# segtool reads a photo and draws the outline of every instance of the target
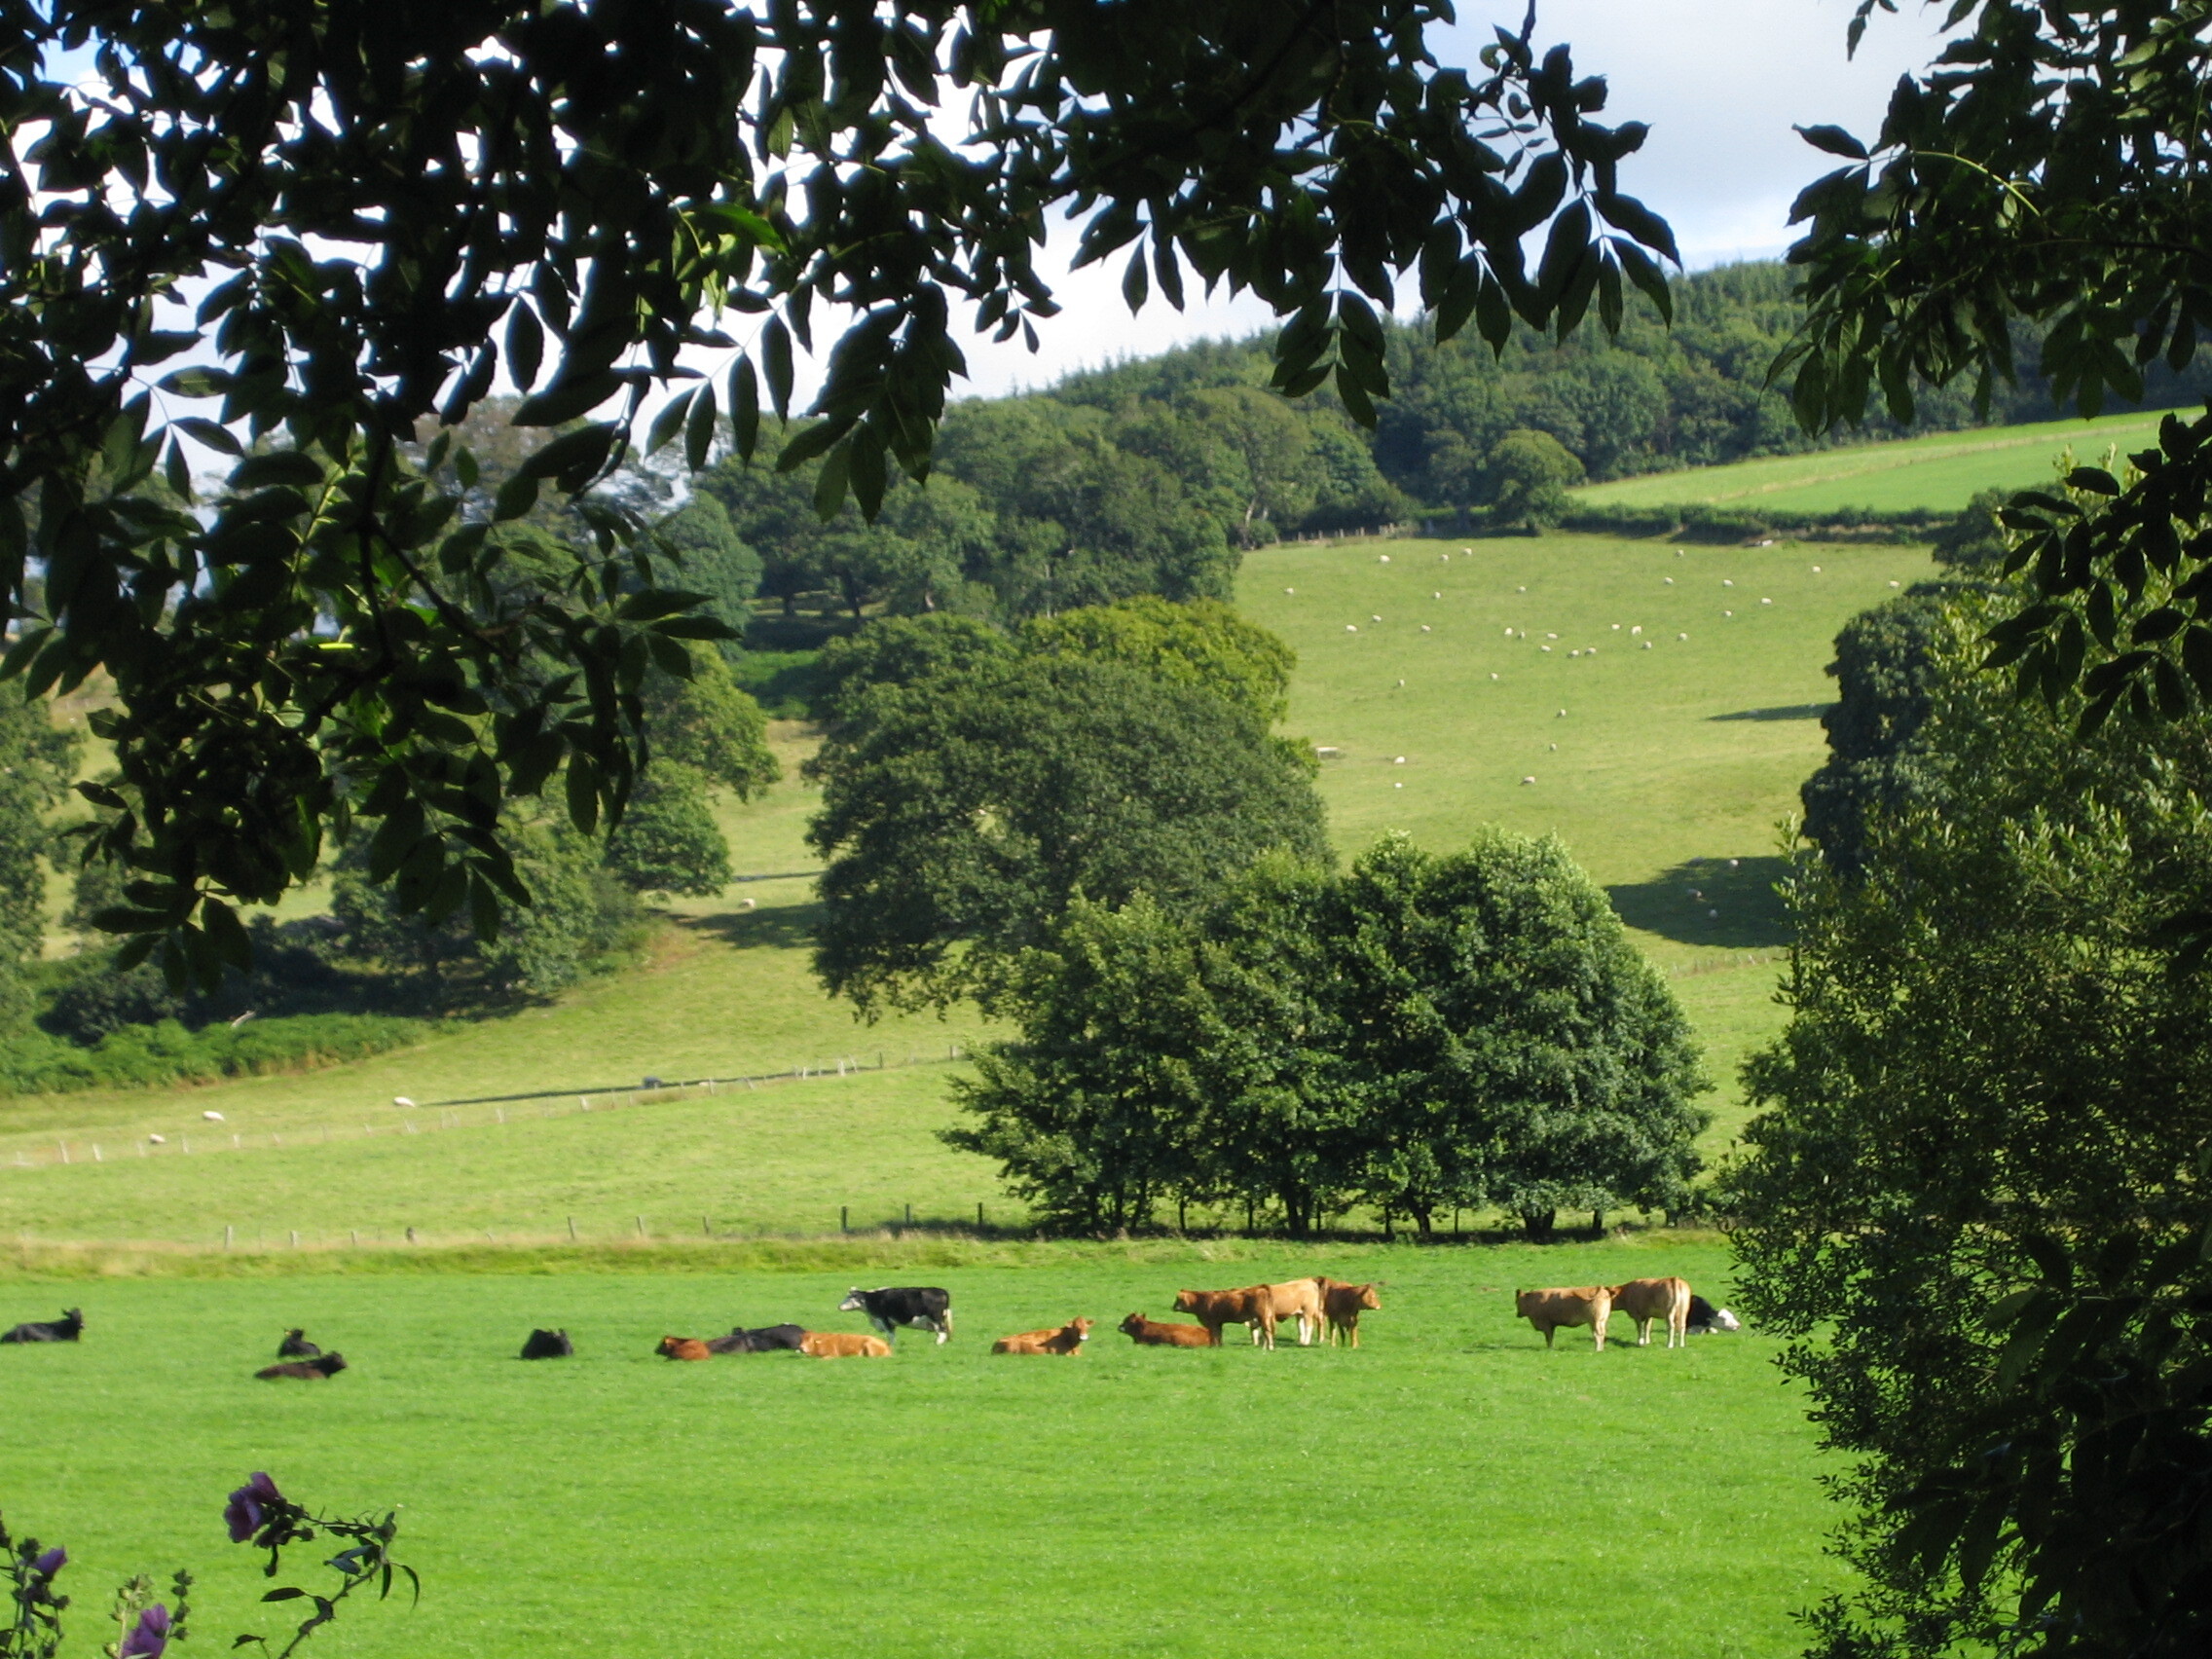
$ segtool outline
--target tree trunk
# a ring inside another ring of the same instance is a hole
[[[1527,1236],[1532,1242],[1549,1242],[1554,1235],[1557,1213],[1554,1209],[1521,1211],[1521,1217]]]
[[[1410,1212],[1415,1220],[1419,1235],[1425,1239],[1432,1235],[1432,1211],[1428,1206],[1412,1207]]]
[[[1602,1237],[1605,1231],[1604,1211],[1601,1209],[1592,1211],[1592,1225],[1594,1233]]]
[[[1382,1206],[1382,1217],[1384,1238],[1386,1242],[1394,1242],[1394,1231],[1393,1214],[1389,1206]]]

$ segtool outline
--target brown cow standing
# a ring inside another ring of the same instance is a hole
[[[1322,1277],[1315,1280],[1321,1291],[1326,1340],[1333,1346],[1343,1338],[1348,1338],[1349,1346],[1359,1347],[1359,1315],[1364,1310],[1380,1310],[1381,1306],[1375,1285],[1371,1283],[1355,1285]]]
[[[1080,1351],[1094,1323],[1087,1317],[1077,1317],[1064,1326],[1023,1333],[1000,1339],[992,1345],[991,1352],[999,1354],[1046,1354],[1072,1356]]]
[[[670,1335],[663,1338],[655,1349],[663,1358],[684,1361],[704,1361],[711,1358],[711,1351],[703,1341],[696,1339]]]
[[[815,1357],[888,1357],[892,1351],[890,1345],[881,1338],[873,1335],[858,1333],[809,1331],[800,1342],[799,1352]]]
[[[1216,1346],[1214,1336],[1201,1326],[1185,1324],[1153,1322],[1140,1312],[1131,1312],[1118,1328],[1139,1346],[1168,1346],[1184,1347],[1199,1347]]]
[[[1556,1328],[1588,1325],[1594,1328],[1595,1349],[1602,1352],[1605,1345],[1605,1328],[1611,1309],[1612,1290],[1606,1286],[1516,1291],[1516,1316],[1527,1318],[1544,1337],[1548,1348],[1553,1347]]]
[[[1228,1323],[1240,1323],[1255,1327],[1256,1339],[1271,1349],[1273,1346],[1273,1300],[1269,1286],[1257,1286],[1226,1291],[1178,1290],[1174,1309],[1192,1314],[1207,1329],[1212,1346],[1221,1346],[1221,1328]]]
[[[1663,1316],[1668,1322],[1668,1348],[1686,1345],[1691,1293],[1687,1282],[1678,1276],[1636,1279],[1611,1289],[1612,1310],[1626,1313],[1639,1327],[1638,1346],[1649,1346],[1652,1323]]]

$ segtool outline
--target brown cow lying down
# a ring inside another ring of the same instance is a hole
[[[816,1357],[888,1357],[892,1351],[890,1345],[881,1338],[870,1334],[838,1332],[810,1332],[806,1333],[799,1346],[799,1352]]]
[[[257,1370],[256,1379],[268,1380],[288,1379],[307,1381],[325,1380],[348,1367],[341,1353],[328,1352],[307,1360],[281,1362]]]
[[[1326,1339],[1332,1346],[1342,1338],[1348,1338],[1348,1344],[1355,1348],[1359,1346],[1359,1315],[1364,1310],[1380,1310],[1380,1301],[1374,1283],[1355,1285],[1322,1277],[1315,1279],[1321,1293]]]
[[[1215,1346],[1215,1337],[1202,1326],[1185,1324],[1153,1322],[1140,1312],[1131,1312],[1118,1328],[1139,1346],[1167,1346],[1194,1347]]]
[[[1049,1354],[1071,1356],[1081,1351],[1082,1344],[1087,1341],[1094,1322],[1087,1317],[1077,1317],[1062,1327],[1027,1332],[1000,1339],[992,1345],[991,1352],[1005,1354]]]
[[[1516,1292],[1516,1315],[1529,1319],[1533,1327],[1543,1335],[1548,1348],[1553,1346],[1556,1328],[1588,1325],[1594,1329],[1596,1350],[1603,1351],[1605,1344],[1605,1326],[1611,1310],[1612,1290],[1606,1286],[1561,1288]]]
[[[711,1351],[703,1341],[696,1339],[670,1335],[663,1338],[655,1349],[663,1358],[684,1361],[705,1361],[711,1357]]]
[[[1178,1290],[1174,1309],[1194,1315],[1209,1334],[1210,1346],[1220,1346],[1222,1326],[1233,1322],[1254,1327],[1256,1333],[1264,1332],[1264,1346],[1273,1347],[1273,1300],[1269,1286],[1258,1286],[1225,1291]]]
[[[1685,1346],[1691,1300],[1690,1286],[1679,1276],[1637,1279],[1611,1289],[1612,1310],[1625,1313],[1639,1326],[1638,1346],[1649,1346],[1652,1324],[1659,1318],[1666,1318],[1668,1330],[1667,1347]]]

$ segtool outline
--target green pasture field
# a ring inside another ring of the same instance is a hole
[[[1621,480],[1573,491],[1575,501],[1588,506],[1651,507],[1702,504],[1788,513],[1815,513],[1849,508],[1899,511],[1921,508],[1955,511],[1984,488],[2026,489],[2050,483],[2054,459],[2070,448],[2079,463],[2103,463],[2109,449],[2124,455],[2153,443],[2161,415],[2130,412],[2089,421],[2061,421],[1974,429]]]
[[[228,1225],[240,1246],[395,1241],[412,1226],[424,1242],[561,1240],[571,1216],[585,1240],[647,1235],[810,1234],[894,1222],[972,1226],[978,1201],[993,1228],[1021,1220],[987,1162],[942,1147],[950,1055],[986,1035],[973,1015],[902,1017],[866,1027],[821,994],[808,966],[813,859],[802,836],[819,793],[796,774],[811,740],[802,726],[776,726],[789,776],[762,800],[724,809],[740,879],[719,901],[680,903],[638,963],[506,1018],[467,1022],[418,1048],[325,1071],[182,1089],[25,1097],[0,1104],[0,1237],[215,1244]],[[1558,536],[1272,547],[1246,559],[1239,603],[1300,651],[1287,729],[1338,750],[1320,775],[1338,847],[1348,857],[1390,829],[1449,850],[1483,823],[1562,834],[1672,981],[1707,1046],[1717,1119],[1707,1151],[1722,1153],[1745,1117],[1734,1069],[1781,1021],[1773,984],[1788,939],[1772,885],[1781,868],[1775,830],[1822,756],[1831,637],[1849,614],[1932,572],[1921,550],[1892,547],[1673,548],[1662,540]],[[626,1093],[647,1074],[677,1082],[802,1068],[832,1075],[708,1094]],[[540,1092],[552,1098],[494,1103],[486,1097]]]
[[[1717,1245],[1341,1249],[1258,1260],[1097,1261],[949,1272],[958,1335],[943,1348],[906,1332],[890,1361],[815,1361],[786,1354],[670,1365],[650,1352],[658,1337],[787,1320],[843,1330],[845,1274],[305,1276],[276,1280],[8,1284],[10,1318],[82,1302],[90,1323],[83,1346],[1,1349],[0,1490],[11,1529],[68,1545],[76,1652],[91,1652],[108,1587],[133,1571],[196,1573],[196,1647],[227,1652],[234,1634],[283,1629],[251,1555],[226,1541],[219,1516],[225,1493],[261,1468],[301,1500],[349,1512],[400,1504],[400,1555],[424,1575],[422,1603],[352,1607],[306,1651],[340,1656],[784,1652],[837,1656],[1213,1655],[1250,1644],[1280,1654],[1778,1657],[1802,1650],[1792,1614],[1837,1587],[1812,1428],[1759,1336],[1703,1337],[1676,1352],[1565,1333],[1552,1352],[1510,1314],[1516,1284],[1580,1283],[1677,1269],[1714,1290],[1727,1271]],[[1359,1350],[1136,1350],[1111,1328],[1128,1310],[1166,1317],[1175,1289],[1317,1272],[1382,1284]],[[251,1380],[292,1324],[345,1352],[353,1368],[325,1385]],[[1100,1321],[1088,1352],[1069,1360],[991,1357],[990,1338],[1081,1314]],[[579,1346],[574,1360],[525,1365],[512,1356],[533,1325],[565,1325]],[[282,1580],[313,1583],[311,1547]]]

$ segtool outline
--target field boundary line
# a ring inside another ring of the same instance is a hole
[[[954,1043],[944,1056],[913,1054],[894,1063],[884,1052],[875,1067],[848,1055],[823,1065],[800,1065],[786,1071],[576,1088],[561,1088],[411,1103],[382,1124],[298,1124],[285,1130],[247,1131],[213,1123],[159,1139],[123,1128],[101,1139],[63,1131],[36,1148],[26,1145],[0,1155],[0,1171],[25,1171],[68,1164],[119,1162],[130,1159],[196,1157],[213,1153],[283,1150],[288,1132],[295,1147],[524,1123],[692,1100],[726,1090],[781,1087],[799,1082],[956,1064],[971,1056],[963,1046]],[[556,1110],[549,1105],[509,1117],[506,1106],[573,1100],[574,1104]],[[492,1107],[491,1114],[464,1112],[468,1107]],[[393,1112],[394,1105],[376,1107],[377,1112]]]

